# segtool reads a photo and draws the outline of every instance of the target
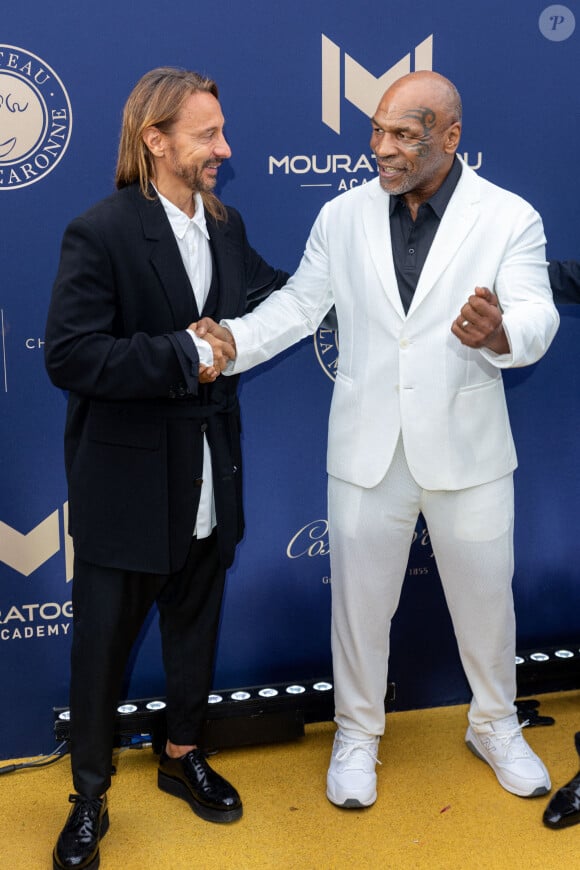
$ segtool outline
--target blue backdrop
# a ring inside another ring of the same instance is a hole
[[[46,312],[63,230],[70,219],[112,190],[121,111],[129,91],[144,72],[158,65],[185,65],[218,80],[233,157],[220,176],[220,196],[243,212],[252,244],[274,265],[292,271],[299,261],[310,226],[324,201],[373,177],[368,118],[390,78],[409,70],[431,67],[454,80],[464,99],[464,131],[460,152],[488,178],[523,195],[543,214],[551,258],[580,258],[578,157],[580,82],[580,3],[555,6],[523,0],[413,2],[411,14],[403,14],[400,3],[338,0],[227,0],[212,8],[177,0],[163,7],[148,0],[81,4],[67,0],[51,5],[32,0],[4,14],[0,48],[0,415],[0,662],[4,705],[0,758],[38,753],[52,748],[52,707],[68,703],[71,544],[66,535],[66,490],[61,453],[65,397],[51,386],[43,369],[42,342]],[[228,579],[214,686],[224,688],[329,675],[330,587],[325,497],[325,441],[337,343],[334,333],[322,333],[242,380],[246,489],[247,533]],[[518,451],[515,588],[520,646],[571,641],[579,635],[577,502],[580,492],[578,369],[579,311],[562,309],[562,327],[547,357],[534,368],[507,373],[508,399]],[[424,523],[419,521],[401,606],[394,625],[390,678],[397,682],[399,708],[466,701],[468,696]],[[153,616],[133,661],[127,687],[129,698],[164,693],[157,630]]]

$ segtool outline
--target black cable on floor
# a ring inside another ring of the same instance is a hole
[[[56,762],[68,754],[68,741],[64,741],[56,747],[54,751],[47,756],[42,756],[37,760],[7,765],[0,768],[0,775],[14,772],[18,770],[41,767],[47,766]]]

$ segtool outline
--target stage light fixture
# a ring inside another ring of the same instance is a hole
[[[546,692],[571,690],[580,688],[580,650],[575,642],[569,646],[554,646],[542,647],[519,652],[516,658],[516,670],[518,697],[533,694]]]
[[[316,722],[332,721],[334,717],[334,692],[332,683],[328,678],[300,683],[294,682],[216,691],[208,696],[208,707],[202,744],[206,750],[293,740],[304,735],[304,725]],[[580,688],[580,647],[575,643],[569,646],[538,648],[518,652],[515,658],[518,698],[546,692]],[[155,752],[161,752],[166,738],[166,702],[161,697],[127,701],[117,707],[115,727],[117,745],[126,745],[135,739],[149,736]],[[58,742],[68,741],[70,732],[70,711],[66,708],[54,708],[54,731]],[[386,711],[395,699],[395,684],[390,682],[385,700]]]
[[[332,721],[334,717],[334,687],[329,679],[302,682],[274,684],[213,692],[208,697],[208,710],[201,745],[208,750],[293,740],[305,735],[304,726],[309,723]],[[162,750],[166,737],[166,702],[161,697],[126,701],[118,706],[115,724],[115,745],[122,746],[150,743],[157,754]],[[54,733],[61,742],[70,738],[70,711],[66,708],[54,708]],[[395,698],[395,685],[389,682],[385,706]]]

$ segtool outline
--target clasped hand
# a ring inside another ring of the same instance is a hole
[[[231,360],[235,360],[236,354],[235,342],[232,333],[208,317],[204,317],[200,321],[190,324],[188,328],[196,333],[196,335],[209,343],[213,352],[213,365],[209,366],[199,365],[199,383],[210,383],[215,381]]]
[[[460,313],[451,326],[452,333],[466,346],[473,348],[487,348],[499,354],[510,353],[510,347],[503,326],[503,319],[497,296],[485,287],[476,287],[473,293],[462,307]]]

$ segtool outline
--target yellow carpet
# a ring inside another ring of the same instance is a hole
[[[230,826],[202,822],[184,803],[156,789],[156,758],[150,749],[126,751],[120,755],[118,773],[109,794],[111,828],[101,843],[101,870],[270,870],[509,870],[577,870],[580,866],[580,825],[559,832],[546,829],[540,821],[547,797],[526,800],[510,795],[499,786],[491,770],[464,746],[466,706],[389,713],[378,766],[379,796],[374,807],[364,810],[339,810],[325,798],[325,778],[334,729],[333,723],[310,724],[302,741],[225,751],[213,757],[212,765],[236,785],[244,800],[244,817]],[[70,770],[67,758],[48,768],[16,772],[0,778],[0,866],[12,870],[51,869],[51,849],[69,810]],[[528,741],[544,760],[558,788],[579,770],[572,736],[580,729],[579,692],[541,695],[541,714],[555,717],[556,725],[526,729]]]

